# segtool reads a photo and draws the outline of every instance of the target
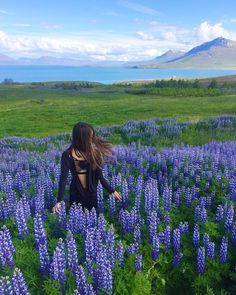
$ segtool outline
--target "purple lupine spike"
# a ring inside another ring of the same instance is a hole
[[[224,236],[223,235],[221,242],[220,249],[219,258],[219,262],[222,264],[226,262],[228,253],[228,238]]]
[[[171,228],[170,226],[166,226],[165,230],[164,231],[164,243],[167,250],[170,249],[171,245]]]
[[[96,249],[94,243],[94,228],[91,228],[87,229],[85,241],[85,255],[86,259],[91,259],[89,260],[95,261],[96,257]]]
[[[195,208],[194,215],[194,221],[197,221],[195,222],[199,221],[200,217],[200,215],[201,209],[199,205],[198,204]]]
[[[134,242],[140,244],[141,242],[141,232],[140,225],[139,223],[135,225],[134,232]]]
[[[115,262],[115,255],[114,251],[115,249],[115,245],[114,228],[112,223],[109,228],[107,233],[107,237],[106,241],[107,247],[108,258],[111,264],[112,269],[113,269]]]
[[[58,225],[59,223],[59,228],[62,229],[66,229],[67,222],[66,219],[66,205],[64,201],[62,201],[61,200],[60,205],[61,203],[58,215],[59,222]]]
[[[203,223],[207,222],[207,209],[206,211],[205,207],[202,207],[200,211],[199,221],[201,222],[205,222]]]
[[[121,241],[119,240],[117,244],[115,253],[116,257],[117,260],[118,258],[118,265],[121,266],[123,265],[124,261],[124,247]]]
[[[50,263],[50,259],[47,246],[46,244],[39,244],[38,254],[39,254],[40,265],[40,269],[43,274],[48,275],[49,273]]]
[[[233,204],[230,204],[226,211],[225,221],[225,225],[224,226],[226,230],[230,230],[233,223],[234,215],[234,208]]]
[[[97,255],[97,267],[96,271],[97,283],[97,287],[99,291],[102,291],[103,290],[109,294],[112,294],[113,283],[112,278],[112,270],[111,265],[108,259],[107,258],[106,247],[101,247],[100,250]]]
[[[14,260],[13,256],[16,251],[11,239],[11,237],[9,229],[4,225],[3,225],[0,231],[0,263],[3,266],[7,265],[12,268],[14,267]]]
[[[125,209],[127,208],[129,203],[128,198],[128,184],[126,180],[127,179],[123,179],[122,184],[122,208]]]
[[[31,215],[31,212],[30,205],[28,201],[28,199],[23,193],[23,197],[21,199],[23,207],[23,211],[25,216],[26,221]]]
[[[3,295],[11,295],[15,294],[13,292],[13,288],[12,283],[9,276],[4,276],[6,277],[1,277],[0,280],[0,294]]]
[[[114,196],[111,194],[109,196],[109,208],[110,214],[111,216],[115,216],[116,212],[116,204]]]
[[[137,179],[137,185],[135,191],[135,208],[138,212],[140,210],[141,198],[141,196],[143,188],[143,178],[142,174],[140,174]]]
[[[236,224],[235,222],[232,226],[232,242],[235,247],[236,245]]]
[[[183,256],[183,253],[179,251],[178,251],[173,258],[173,263],[174,267],[178,267]]]
[[[164,186],[163,194],[162,199],[163,197],[164,210],[168,211],[169,212],[171,211],[172,201],[172,190],[170,186],[169,188],[166,182]]]
[[[19,268],[15,268],[14,271],[12,278],[12,284],[14,292],[14,294],[19,295],[23,294],[26,295],[30,295],[30,293],[28,291],[27,286],[22,273]]]
[[[69,229],[67,233],[67,238],[66,242],[67,246],[67,253],[68,269],[73,273],[75,273],[76,269],[77,269],[79,264],[78,261],[78,256],[75,239],[74,239],[73,235]]]
[[[70,206],[69,210],[69,214],[68,214],[69,216],[67,224],[66,230],[70,230],[73,234],[77,232],[79,232],[78,217],[78,206],[75,202]]]
[[[104,243],[106,241],[107,233],[106,228],[107,222],[104,216],[104,214],[99,214],[98,220],[97,223],[97,227],[98,227],[101,234],[101,236]]]
[[[157,260],[159,256],[159,239],[156,233],[153,237],[152,242],[152,260]]]
[[[97,212],[94,206],[89,212],[89,223],[90,227],[95,227],[97,226],[98,218]]]
[[[222,219],[223,221],[224,213],[224,209],[222,205],[218,205],[217,208],[216,213],[215,220],[218,224]]]
[[[139,244],[137,242],[133,242],[135,243],[130,243],[132,244],[128,245],[127,249],[127,253],[130,255],[134,254],[134,253],[138,252],[139,248]]]
[[[156,234],[157,230],[157,226],[159,222],[158,216],[156,211],[149,211],[147,218],[147,219],[149,234],[150,241],[152,241],[153,236]]]
[[[138,272],[142,272],[142,256],[141,254],[137,254],[135,257],[135,263],[134,261],[135,267],[135,271]]]
[[[209,245],[210,239],[209,234],[205,233],[203,235],[203,245],[207,250],[208,243]]]
[[[187,207],[191,207],[192,199],[191,192],[189,188],[185,191],[185,203]]]
[[[179,190],[178,189],[175,193],[174,191],[173,200],[173,201],[176,207],[179,208],[180,204],[180,199],[181,195]]]
[[[175,255],[179,250],[180,248],[180,231],[177,227],[177,229],[173,230],[173,247]]]
[[[62,292],[66,291],[65,290],[65,282],[66,278],[65,274],[66,262],[66,257],[64,247],[64,243],[62,239],[63,238],[59,238],[57,247],[56,248],[54,251],[53,255],[53,259],[50,266],[50,273],[53,278],[59,282],[61,289]]]
[[[98,212],[100,213],[104,213],[104,199],[103,188],[100,182],[99,181],[97,188],[97,198]]]
[[[19,235],[19,239],[23,240],[29,233],[25,216],[22,201],[18,201],[20,202],[17,202],[16,211],[16,222],[18,230]]]
[[[41,214],[36,213],[36,214],[34,218],[34,229],[35,233],[36,247],[37,251],[39,247],[37,246],[40,244],[47,244],[47,239],[46,232],[43,225],[43,220]]]
[[[79,293],[76,294],[80,294],[89,295],[88,291],[88,287],[85,273],[84,269],[82,265],[78,265],[77,269],[75,270],[75,274],[76,288]]]
[[[204,273],[205,265],[205,249],[204,247],[200,247],[198,248],[197,257],[197,272],[201,274],[202,273]]]
[[[200,232],[199,225],[197,224],[195,224],[193,234],[193,243],[194,247],[198,247],[199,246],[200,236]]]
[[[215,247],[215,243],[213,242],[209,242],[206,249],[206,253],[208,257],[212,260],[214,259]]]

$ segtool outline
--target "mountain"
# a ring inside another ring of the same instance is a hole
[[[83,60],[68,58],[64,58],[49,56],[42,56],[38,58],[23,58],[14,59],[6,55],[0,54],[0,65],[39,65],[66,66],[76,66],[97,67],[115,67],[122,66],[124,62],[116,61],[99,61]]]
[[[2,65],[15,64],[15,60],[12,58],[6,55],[2,54],[0,54],[0,65]]]
[[[157,64],[165,62],[172,60],[176,58],[178,58],[184,55],[185,53],[181,51],[169,50],[163,54],[162,55],[155,58],[151,60],[147,61],[132,62],[128,62],[124,63],[124,66],[127,67],[136,67],[145,66],[145,65],[150,63],[153,64]]]
[[[193,48],[181,56],[169,60],[158,64],[152,61],[147,62],[144,64],[142,64],[142,68],[202,68],[215,69],[236,68],[236,42],[222,37],[220,37],[208,42],[206,42]]]
[[[0,65],[52,65],[75,66],[100,67],[120,67],[143,68],[185,68],[230,69],[236,69],[236,42],[222,37],[220,37],[202,44],[193,48],[186,53],[179,51],[169,50],[162,55],[147,61],[128,62],[112,61],[96,61],[68,58],[48,56],[42,56],[38,58],[24,58],[14,59],[4,54],[0,54]]]

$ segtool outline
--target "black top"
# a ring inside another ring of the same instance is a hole
[[[63,198],[64,192],[69,171],[71,171],[72,176],[71,187],[73,184],[74,191],[76,190],[76,194],[84,198],[91,196],[97,196],[97,191],[98,179],[104,188],[111,194],[116,190],[111,186],[109,184],[103,176],[102,169],[98,167],[93,171],[89,162],[85,160],[79,161],[80,168],[86,169],[86,188],[83,187],[78,176],[76,167],[75,160],[69,152],[63,151],[61,158],[61,172],[59,180],[59,185],[57,199],[57,203],[64,199]],[[73,191],[70,186],[70,192]]]

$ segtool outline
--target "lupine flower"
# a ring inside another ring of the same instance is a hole
[[[123,265],[124,261],[124,247],[121,241],[118,241],[116,248],[115,255],[116,255],[116,259],[118,259],[118,265],[121,266]]]
[[[112,294],[113,283],[112,280],[112,270],[111,265],[108,259],[107,260],[106,249],[107,248],[101,247],[100,250],[97,255],[97,266],[96,273],[98,288],[99,292],[101,290],[103,290],[109,294]]]
[[[220,249],[219,260],[221,264],[225,263],[227,259],[228,245],[228,238],[224,236],[223,235],[221,242]]]
[[[15,268],[12,279],[12,284],[14,292],[14,294],[20,295],[22,294],[26,295],[30,295],[30,294],[27,289],[27,286],[22,273],[19,268]]]
[[[157,260],[159,256],[159,239],[157,235],[158,234],[154,234],[152,241],[152,260]]]
[[[204,247],[200,247],[198,248],[197,257],[197,272],[201,274],[202,273],[204,272],[205,264],[205,249]]]
[[[58,215],[59,221],[59,228],[62,229],[66,229],[66,206],[64,201],[61,201],[61,204]]]
[[[26,220],[24,212],[24,208],[21,200],[17,203],[16,212],[16,222],[19,234],[19,238],[22,240],[29,234],[29,230],[28,229]]]
[[[232,226],[232,242],[235,247],[236,244],[236,224],[235,222]]]
[[[53,278],[59,282],[61,287],[61,290],[64,291],[64,285],[66,277],[65,274],[66,262],[66,258],[64,248],[64,243],[62,239],[63,238],[59,238],[57,247],[56,248],[54,251],[53,255],[53,259],[51,263],[50,270],[50,272]]]
[[[13,292],[13,288],[12,283],[9,277],[10,276],[4,276],[6,277],[1,277],[0,280],[0,294],[3,295],[14,294]]]
[[[100,213],[104,213],[104,201],[103,188],[100,182],[100,180],[97,187],[97,198],[98,212]]]
[[[142,255],[141,254],[137,254],[135,257],[135,268],[136,272],[142,272]]]
[[[196,224],[195,223],[193,234],[193,243],[194,247],[198,247],[199,246],[200,234],[199,226]]]
[[[177,227],[177,229],[173,230],[173,244],[174,252],[177,253],[179,251],[180,247],[180,231]]]
[[[183,256],[183,253],[178,251],[173,258],[173,263],[174,267],[178,267],[181,260]]]
[[[225,225],[225,229],[229,230],[231,227],[233,223],[234,215],[234,208],[233,204],[230,204],[226,211],[225,223],[224,227]]]
[[[208,257],[212,260],[214,259],[215,247],[215,243],[213,242],[209,242],[207,245],[206,249],[206,253]]]
[[[8,228],[4,225],[3,225],[0,231],[0,262],[2,265],[3,266],[7,265],[12,268],[14,267],[14,260],[13,256],[15,252],[15,248],[12,242],[10,232]]]
[[[215,219],[215,220],[217,223],[221,221],[223,219],[224,215],[224,207],[223,209],[222,205],[218,205],[217,208]]]
[[[72,233],[70,232],[72,231],[68,231],[67,234],[67,249],[68,255],[67,253],[68,268],[71,272],[75,273],[76,269],[77,269],[79,264],[78,261],[78,255],[76,246],[76,242],[75,241]]]

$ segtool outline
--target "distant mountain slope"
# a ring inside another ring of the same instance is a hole
[[[225,38],[220,37],[208,42],[204,43],[199,46],[195,47],[183,55],[177,58],[157,64],[152,61],[147,62],[141,66],[144,68],[204,68],[220,69],[227,68],[236,68],[236,42]]]
[[[49,56],[44,56],[37,58],[24,58],[14,59],[4,54],[0,54],[0,65],[53,65],[76,66],[105,67],[121,67],[144,68],[196,68],[219,69],[236,69],[236,42],[225,38],[220,37],[202,44],[193,48],[189,51],[185,53],[180,51],[176,51],[170,50],[160,56],[148,61],[127,62],[115,61],[96,61],[68,58]]]
[[[14,59],[6,55],[2,54],[0,54],[0,65],[14,64],[16,63]]]
[[[178,58],[184,55],[186,53],[181,51],[168,50],[168,51],[163,54],[162,55],[155,58],[149,61],[132,62],[128,62],[124,63],[124,66],[127,67],[134,67],[143,65],[144,66],[148,63],[157,64],[167,62],[174,59]]]

